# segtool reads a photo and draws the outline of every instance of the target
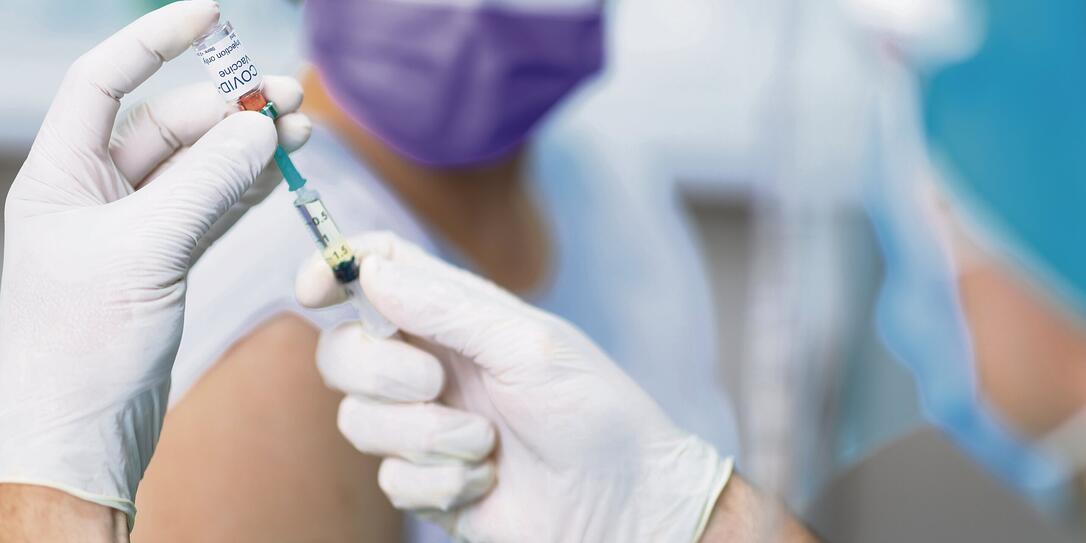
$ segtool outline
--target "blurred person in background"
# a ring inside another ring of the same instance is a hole
[[[318,123],[307,148],[293,156],[301,172],[317,185],[346,232],[389,229],[577,323],[622,364],[680,424],[730,453],[737,450],[732,410],[718,382],[711,307],[699,289],[706,282],[691,254],[663,260],[656,257],[692,242],[676,237],[649,208],[627,204],[628,192],[651,190],[626,183],[576,150],[530,144],[546,115],[601,68],[604,56],[601,6],[594,0],[515,2],[478,4],[312,0],[303,3],[311,64],[303,77],[306,110]],[[326,389],[315,369],[313,351],[320,331],[352,317],[348,310],[304,311],[292,297],[294,267],[311,245],[289,204],[289,193],[282,186],[213,247],[192,274],[185,336],[175,367],[169,420],[139,496],[140,521],[133,536],[153,540],[295,540],[307,537],[385,541],[399,537],[400,521],[377,490],[377,460],[357,454],[335,430],[335,410],[341,394]],[[443,538],[437,529],[415,523],[416,539]],[[646,285],[669,285],[653,292]]]
[[[995,475],[1074,527],[1082,524],[1086,403],[1086,261],[1078,248],[1084,204],[1081,134],[1085,111],[1077,94],[1082,79],[1078,64],[1086,39],[1080,28],[1086,6],[1070,0],[1035,2],[995,0],[971,5],[978,38],[973,48],[935,65],[901,50],[920,73],[920,115],[903,120],[890,114],[878,134],[883,151],[901,153],[868,188],[869,210],[886,258],[887,275],[879,306],[879,327],[889,347],[915,373],[927,414],[955,441]],[[480,437],[476,458],[495,463],[501,476],[482,485],[469,478],[453,489],[433,483],[439,470],[418,459],[417,445],[363,431],[368,424],[383,427],[408,420],[397,402],[367,384],[402,375],[400,365],[366,366],[359,362],[370,352],[394,352],[387,344],[359,339],[348,325],[322,338],[319,360],[325,378],[350,395],[341,406],[339,427],[359,448],[387,455],[381,485],[397,506],[441,519],[453,535],[471,540],[501,540],[527,536],[525,525],[548,534],[593,533],[606,527],[636,539],[698,524],[699,511],[713,510],[704,539],[737,537],[715,519],[749,519],[758,507],[736,513],[733,498],[750,492],[739,477],[729,476],[718,501],[708,482],[716,478],[710,453],[674,434],[578,335],[550,317],[512,302],[492,286],[430,262],[400,242],[370,238],[358,242],[379,256],[362,279],[377,306],[408,332],[406,348],[389,358],[404,361],[436,356],[458,393],[435,401],[465,413],[483,415],[498,428],[500,447],[494,455]],[[300,276],[299,297],[319,306],[330,302],[328,271],[311,265]],[[666,519],[632,515],[630,510],[668,498],[674,506]],[[432,378],[415,380],[416,402],[435,399],[424,387]],[[926,133],[932,168],[916,145]],[[412,426],[435,437],[450,429]],[[575,404],[585,407],[579,417],[563,417]],[[555,443],[546,439],[557,434],[578,437]],[[426,289],[433,282],[448,282],[448,289]],[[565,405],[573,397],[595,401]]]
[[[872,30],[883,52],[884,67],[879,78],[879,131],[874,139],[881,165],[867,191],[868,208],[888,266],[877,315],[880,331],[889,349],[914,373],[925,414],[973,459],[1046,512],[1082,526],[1082,449],[1086,436],[1081,431],[1083,330],[1079,287],[1083,274],[1069,243],[1083,199],[1078,180],[1084,173],[1076,158],[1078,102],[1068,92],[1079,85],[1078,72],[1062,68],[1083,45],[1082,33],[1070,22],[1083,11],[1073,2],[920,2],[907,5],[879,0],[847,1],[861,25]]]
[[[878,310],[879,329],[890,350],[914,373],[926,413],[952,440],[994,475],[1047,511],[1081,528],[1083,521],[1083,422],[1086,331],[1082,303],[1086,268],[1074,247],[1083,203],[1080,139],[1082,106],[1072,91],[1083,81],[1074,59],[1086,44],[1074,21],[1085,14],[1080,3],[1054,0],[1040,4],[1005,0],[921,3],[907,8],[878,0],[852,0],[858,19],[881,36],[888,62],[882,78],[880,126],[877,142],[883,166],[867,191],[869,210],[889,267]]]

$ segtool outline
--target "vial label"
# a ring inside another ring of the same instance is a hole
[[[237,36],[236,32],[231,31],[227,36],[208,46],[198,49],[196,53],[207,71],[216,82],[218,90],[225,98],[235,102],[251,91],[259,89],[262,81],[262,77],[257,67],[246,52]]]

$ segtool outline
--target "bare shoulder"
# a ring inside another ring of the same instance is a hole
[[[319,332],[303,319],[290,313],[271,318],[234,344],[167,415],[161,440],[137,496],[136,541],[279,541],[324,540],[390,541],[398,538],[400,519],[379,491],[376,482],[377,460],[356,452],[335,429],[339,395],[325,388],[315,368],[314,354]]]

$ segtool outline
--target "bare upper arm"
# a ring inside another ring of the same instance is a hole
[[[285,314],[267,321],[234,345],[167,415],[162,437],[137,497],[136,541],[288,541],[311,540],[396,541],[399,537],[401,519],[379,491],[376,481],[378,460],[358,453],[340,435],[335,424],[340,395],[324,387],[313,363],[318,331],[298,316]]]

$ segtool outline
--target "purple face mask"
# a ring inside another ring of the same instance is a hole
[[[545,7],[496,7],[482,1],[468,8],[461,2],[386,0],[306,0],[305,5],[310,54],[330,95],[351,117],[397,151],[421,163],[439,166],[462,166],[493,160],[518,147],[536,124],[560,100],[602,65],[602,27],[599,7],[593,0],[585,7],[565,7],[559,10]]]

